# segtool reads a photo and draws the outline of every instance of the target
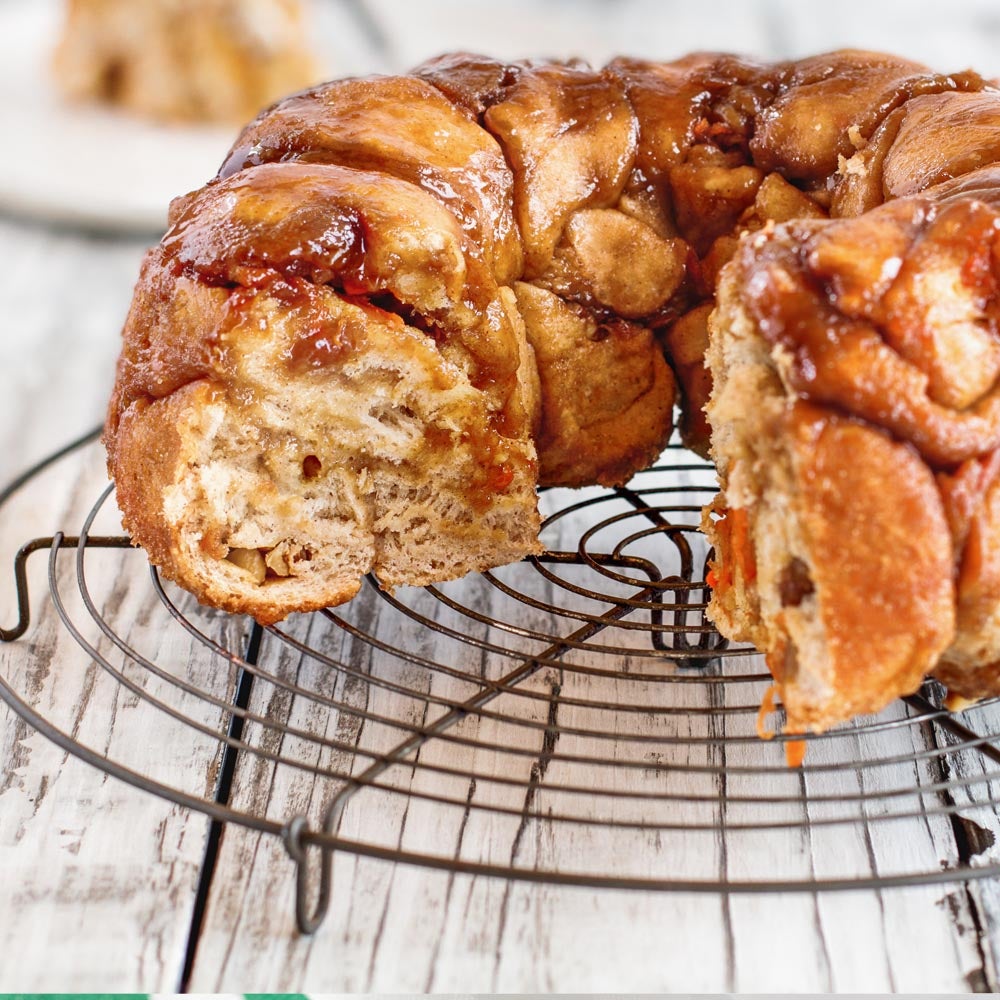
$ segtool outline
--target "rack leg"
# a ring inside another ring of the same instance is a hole
[[[320,871],[318,896],[315,906],[310,913],[309,907],[310,887],[310,871],[307,840],[310,832],[308,819],[302,814],[291,819],[282,829],[282,839],[287,852],[296,866],[296,921],[300,932],[305,935],[312,935],[323,922],[328,911],[332,890],[332,878],[333,850],[326,846],[320,847]],[[338,794],[331,803],[324,817],[323,833],[331,837],[336,829],[346,803],[346,797]]]

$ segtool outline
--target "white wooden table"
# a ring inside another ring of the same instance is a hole
[[[208,818],[113,779],[61,750],[0,706],[0,989],[24,991],[377,991],[961,991],[1000,987],[1000,891],[994,882],[830,894],[752,895],[646,893],[510,883],[338,855],[331,915],[315,937],[298,936],[293,919],[293,867],[278,838],[227,825],[210,880],[203,879]],[[328,41],[343,74],[404,68],[445,48],[477,49],[505,57],[582,55],[598,61],[617,53],[670,58],[691,49],[722,48],[776,58],[851,44],[899,51],[944,69],[975,68],[1000,75],[1000,16],[992,0],[949,5],[948,14],[924,12],[920,4],[843,1],[834,9],[785,0],[754,4],[730,0],[700,6],[651,0],[490,4],[330,1],[324,16],[339,28]],[[27,219],[0,218],[0,479],[4,480],[102,419],[123,320],[144,242],[56,230]],[[59,624],[44,596],[44,555],[30,569],[36,623],[23,640],[0,647],[0,673],[81,739],[123,759],[149,761],[164,781],[212,781],[218,765],[207,747],[155,729],[127,697],[104,698],[109,687]],[[60,465],[0,513],[0,627],[15,619],[11,558],[22,541],[79,523],[104,483],[100,452],[90,447]],[[878,869],[955,859],[947,821],[883,825],[865,847]],[[115,578],[129,555],[106,570],[120,626],[139,641],[156,644],[139,573]],[[291,814],[309,787],[261,781],[237,770],[233,800],[281,819]],[[817,831],[803,856],[836,872],[841,850],[861,850]],[[977,863],[998,863],[996,814],[977,813]],[[485,855],[516,851],[508,824],[479,829]],[[418,810],[408,829],[418,845],[456,836],[454,827],[417,830]],[[171,633],[168,658],[181,665],[199,654]],[[237,644],[247,631],[246,622],[214,620],[214,628]],[[400,816],[360,814],[352,831],[400,822]],[[746,852],[802,850],[776,835]],[[557,854],[585,851],[582,839],[547,846]],[[214,683],[224,698],[232,682],[222,670]],[[745,856],[729,856],[729,873],[737,878]],[[195,930],[200,885],[208,903]],[[999,794],[989,783],[975,794]]]

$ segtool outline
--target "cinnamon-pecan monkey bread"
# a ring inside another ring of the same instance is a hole
[[[816,728],[886,703],[933,670],[957,693],[974,697],[997,690],[1000,620],[1000,348],[996,328],[997,213],[1000,95],[973,72],[944,76],[894,56],[848,51],[773,66],[707,53],[664,64],[619,58],[600,71],[579,63],[507,63],[466,55],[440,57],[407,76],[337,81],[285,99],[245,128],[214,181],[173,203],[168,234],[146,257],[129,317],[105,437],[126,527],[164,572],[207,602],[267,621],[349,599],[372,568],[387,585],[437,581],[518,558],[537,549],[536,484],[622,483],[658,455],[671,432],[676,401],[684,440],[705,455],[710,441],[724,490],[705,521],[717,548],[711,611],[725,634],[752,639],[767,654],[795,729]]]

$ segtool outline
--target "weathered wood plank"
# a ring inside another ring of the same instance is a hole
[[[0,784],[0,964],[1,981],[29,990],[59,989],[71,980],[76,988],[96,990],[176,987],[183,965],[207,827],[205,819],[112,778],[70,756],[4,709],[0,718],[0,757],[5,763]],[[178,681],[204,688],[226,704],[233,694],[234,672],[221,669],[189,635],[173,625],[150,585],[148,567],[141,553],[128,549],[96,552],[86,558],[87,580],[99,612],[112,616],[123,639],[167,672],[162,680],[127,661],[93,625],[76,591],[74,551],[59,556],[58,578],[67,611],[108,664],[138,686],[131,692],[80,648],[59,621],[47,595],[45,554],[34,556],[31,574],[33,627],[22,640],[0,647],[0,669],[6,682],[44,718],[97,754],[171,787],[211,799],[219,766],[220,744],[214,733],[225,725],[226,711],[178,689]],[[52,471],[9,506],[12,520],[3,525],[4,562],[8,567],[13,540],[30,525],[32,534],[48,532],[58,525],[75,531],[106,481],[98,448],[92,446]],[[208,627],[227,647],[237,648],[245,636],[242,621],[216,616]],[[206,728],[204,733],[169,717],[148,700],[154,697]],[[12,607],[10,580],[5,573],[2,590],[7,623]],[[111,506],[103,531],[114,530],[117,519]]]
[[[0,324],[0,482],[4,483],[17,472],[103,419],[113,377],[121,326],[127,310],[143,247],[135,241],[118,241],[41,228],[0,218],[0,245],[3,249],[0,289],[5,305]]]
[[[31,730],[4,707],[0,709],[0,759],[5,763],[0,789],[0,977],[6,985],[23,989],[137,989],[175,989],[181,972],[207,824],[179,808],[123,784],[76,760]],[[4,480],[103,418],[121,326],[143,247],[139,243],[93,238],[0,220],[0,244],[9,249],[0,277],[5,314],[0,342],[0,475]],[[210,795],[218,763],[217,743],[180,736],[94,665],[63,630],[46,598],[44,552],[30,562],[33,628],[23,640],[0,649],[2,675],[46,715],[99,751]],[[62,529],[75,532],[105,483],[100,448],[63,462],[9,503],[0,517],[0,605],[4,627],[13,623],[12,556],[21,542]],[[93,559],[95,593],[108,600],[123,632],[175,666],[194,661],[190,639],[160,629],[164,613],[150,590],[147,569],[140,554],[107,552]],[[74,552],[60,556],[60,579],[72,594]],[[225,698],[231,683],[224,671],[209,682]],[[215,624],[236,643],[241,624]]]
[[[673,879],[832,878],[935,868],[956,850],[947,819],[865,822],[866,810],[915,808],[915,783],[934,779],[927,766],[903,762],[856,769],[855,761],[889,759],[926,750],[928,734],[919,726],[867,729],[814,744],[805,776],[784,769],[781,745],[760,743],[755,736],[756,707],[765,685],[758,681],[723,685],[658,683],[649,659],[635,655],[612,661],[624,674],[617,680],[547,666],[450,732],[497,750],[434,739],[379,781],[411,796],[365,788],[351,800],[339,831],[344,837],[476,862]],[[475,990],[614,989],[643,990],[889,990],[899,983],[933,983],[935,989],[961,989],[978,962],[974,943],[958,934],[942,888],[902,892],[767,896],[630,893],[507,883],[337,857],[334,902],[328,923],[314,941],[297,940],[293,932],[291,870],[276,840],[230,829],[224,843],[192,986],[204,990],[233,989],[249,968],[276,990],[304,981],[315,990]],[[444,710],[434,699],[461,700],[469,685],[439,672],[431,673],[314,625],[311,638],[376,681],[359,708],[414,724]],[[303,811],[314,819],[331,788],[300,772],[270,771],[259,763],[235,783],[237,800],[282,819]],[[461,665],[463,647],[429,633],[404,641],[409,622],[369,596],[370,608],[344,613],[392,647],[400,644],[433,660]],[[278,669],[333,692],[347,683],[281,649]],[[463,604],[510,620],[509,600],[473,580]],[[594,508],[558,522],[549,545],[569,549]],[[566,635],[573,627],[528,608],[517,624]],[[387,733],[365,721],[352,730],[362,749],[387,749]],[[462,617],[423,596],[412,600],[443,623],[458,627]],[[607,667],[608,657],[574,650],[565,659],[578,667]],[[523,589],[574,603],[562,588],[527,581]],[[511,664],[491,654],[477,668],[496,678]],[[562,578],[593,587],[593,571],[560,569]],[[343,730],[344,717],[336,720],[313,718],[320,734]],[[302,726],[310,713],[293,705],[277,715]],[[760,664],[729,662],[734,678],[761,670]],[[618,766],[576,764],[577,757],[607,757]],[[414,693],[405,699],[377,684],[402,683]],[[722,787],[712,765],[735,769]],[[475,781],[440,774],[444,766],[475,776]],[[594,640],[636,643],[634,632]],[[845,794],[872,798],[869,804],[838,801]],[[607,827],[607,821],[641,823],[646,828]],[[807,829],[800,823],[848,820]],[[902,851],[892,830],[906,829]],[[455,802],[445,806],[427,797],[443,795]],[[656,541],[636,545],[648,557]],[[910,940],[926,944],[911,957]],[[618,532],[637,530],[627,519]]]

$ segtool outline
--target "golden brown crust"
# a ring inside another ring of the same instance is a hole
[[[388,175],[422,188],[452,212],[469,234],[470,244],[501,284],[521,275],[523,268],[522,242],[513,216],[513,175],[496,140],[429,83],[416,77],[381,77],[330,82],[279,102],[244,129],[220,169],[220,179],[261,163],[306,161],[332,164]]]
[[[505,412],[491,407],[462,370],[446,360],[430,338],[395,315],[308,284],[296,290],[291,278],[256,289],[202,289],[212,306],[217,292],[226,299],[225,309],[204,312],[207,321],[224,316],[215,333],[211,378],[198,378],[160,398],[136,396],[109,422],[106,439],[125,525],[167,577],[176,580],[207,603],[267,622],[350,599],[364,574],[375,569],[386,583],[425,583],[535,552],[538,525],[533,496],[538,467],[527,435],[532,400],[523,398]],[[443,548],[432,535],[420,544],[417,536],[436,520],[452,520]],[[152,327],[150,353],[169,353],[170,335]],[[150,368],[129,363],[137,386]],[[296,291],[302,300],[288,306],[288,291]]]
[[[783,692],[791,727],[821,728],[914,690],[931,671],[955,694],[974,698],[1000,691],[1000,572],[995,568],[1000,537],[995,488],[1000,440],[1000,361],[995,277],[1000,217],[996,208],[975,197],[961,197],[954,181],[848,220],[788,224],[758,233],[739,249],[723,284],[729,328],[717,327],[722,344],[734,337],[754,345],[755,364],[771,372],[776,399],[822,407],[842,428],[836,435],[771,426],[771,460],[788,462],[796,473],[785,483],[762,473],[748,485],[730,465],[722,467],[724,488],[762,497],[773,507],[779,496],[794,504],[796,558],[803,558],[816,596],[807,621],[812,642],[799,670],[788,671],[799,660],[784,611],[749,593],[732,595],[719,620],[736,634],[751,635],[765,650]],[[733,382],[721,359],[736,355],[722,346],[709,353],[717,379]],[[719,438],[719,446],[737,456],[745,445]],[[970,174],[963,187],[977,193],[985,184]],[[718,433],[726,427],[720,395]],[[752,534],[755,547],[766,545],[759,532]]]
[[[674,378],[650,330],[621,319],[602,319],[544,289],[520,281],[515,287],[519,308],[538,361],[541,395],[541,423],[536,440],[540,458],[539,481],[548,485],[577,486],[595,484],[622,485],[640,468],[648,466],[664,449],[670,434],[674,395]]]
[[[856,141],[868,139],[879,124],[898,106],[920,94],[963,89],[981,90],[984,82],[976,75],[944,76],[930,73],[922,65],[888,54],[846,50],[837,53],[834,61],[828,56],[815,56],[784,66],[779,81],[780,93],[761,115],[751,145],[755,160],[764,171],[780,170],[787,178],[808,181],[829,177],[838,167],[838,157],[852,154]]]
[[[742,257],[747,306],[766,339],[787,354],[786,376],[790,389],[806,397],[853,413],[912,443],[931,465],[940,469],[1000,447],[1000,384],[995,383],[1000,358],[991,325],[992,257],[1000,237],[998,212],[975,200],[952,201],[939,208],[928,196],[892,203],[856,220],[840,220],[823,227],[792,226],[776,238],[763,234],[751,241]],[[851,250],[859,245],[867,249],[863,255]]]
[[[851,51],[771,66],[705,53],[667,64],[621,59],[598,71],[579,63],[501,62],[477,56],[441,57],[408,76],[338,81],[283,100],[244,129],[215,181],[171,206],[171,231],[146,260],[129,320],[105,437],[128,528],[169,574],[212,603],[272,621],[291,610],[347,599],[372,565],[392,584],[434,579],[535,550],[533,484],[621,483],[657,456],[671,430],[675,382],[683,398],[685,442],[705,452],[709,432],[701,410],[713,387],[701,360],[712,327],[733,349],[716,351],[716,373],[746,380],[713,412],[725,497],[714,525],[722,585],[711,605],[723,630],[760,644],[780,681],[792,728],[822,728],[914,688],[945,651],[937,672],[958,693],[999,689],[1000,513],[987,468],[1000,445],[1000,354],[995,273],[1000,254],[998,94],[973,73],[944,77],[898,57]],[[412,536],[434,554],[409,563],[401,553]],[[325,412],[319,437],[309,435],[305,404]],[[228,517],[225,498],[235,476],[243,509]],[[352,437],[358,411],[378,449]],[[336,565],[319,584],[315,565],[336,549]],[[225,457],[242,448],[260,459],[230,468]],[[427,525],[451,522],[452,552]],[[444,507],[426,484],[449,483]],[[728,297],[709,322],[720,279]],[[204,523],[180,512],[205,505]],[[327,438],[348,443],[324,453]]]
[[[162,568],[172,563],[173,534],[161,516],[163,491],[171,484],[171,474],[181,461],[181,443],[177,420],[185,405],[182,395],[209,391],[207,382],[193,382],[166,398],[154,402],[138,399],[118,416],[115,432],[105,436],[109,467],[115,471],[116,497],[123,516],[123,526],[133,539],[140,539],[152,563]]]
[[[897,697],[915,690],[954,638],[953,523],[933,473],[912,446],[892,439],[884,430],[832,408],[805,401],[786,381],[789,362],[783,344],[770,344],[749,307],[745,268],[757,260],[748,247],[724,273],[708,354],[715,382],[708,413],[714,429],[713,447],[723,490],[705,527],[716,550],[710,613],[725,635],[752,642],[765,653],[786,707],[788,731],[822,730],[859,712],[877,711]],[[761,238],[796,246],[795,237],[780,230]]]
[[[574,211],[615,204],[636,158],[637,123],[623,86],[613,74],[560,65],[542,65],[522,74],[502,101],[485,110],[484,124],[498,139],[513,170],[515,211],[526,255],[523,278],[529,280],[543,273]]]
[[[165,578],[180,583],[203,603],[234,613],[250,614],[261,624],[272,624],[288,616],[288,598],[280,599],[273,589],[239,587],[213,573],[202,571],[190,559],[190,530],[163,516],[164,495],[174,486],[190,456],[183,434],[184,423],[223,389],[206,381],[195,381],[164,398],[149,403],[137,402],[123,414],[108,457],[117,471],[116,497],[123,514],[123,526],[133,539],[137,539]],[[306,612],[350,601],[360,588],[360,576],[348,581],[331,574],[322,581],[323,585],[297,595],[295,610]],[[194,541],[209,558],[223,562],[229,550],[215,534],[207,531]]]
[[[780,681],[790,729],[821,729],[857,713],[878,711],[897,696],[915,691],[954,636],[954,600],[949,530],[933,476],[911,447],[892,441],[884,432],[800,402],[792,407],[787,428],[796,473],[794,503],[808,549],[803,554],[808,562],[831,667],[827,682],[835,695],[819,705],[801,691],[787,671]]]
[[[1000,539],[1000,450],[983,458],[964,463],[952,474],[938,474],[938,484],[951,525],[956,571],[956,639],[934,669],[934,676],[946,685],[951,695],[967,699],[977,699],[997,694],[1000,689]]]

